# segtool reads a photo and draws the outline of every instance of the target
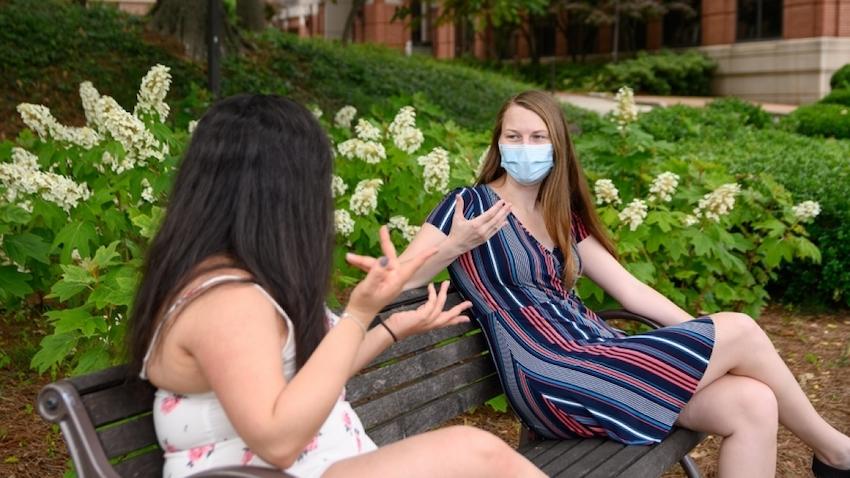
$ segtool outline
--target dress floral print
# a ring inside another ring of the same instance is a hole
[[[163,478],[181,478],[210,469],[227,466],[255,466],[275,468],[253,452],[237,434],[213,392],[194,394],[179,394],[160,389],[155,393],[154,408],[154,423],[159,443],[164,452],[165,463],[163,469]],[[320,477],[334,462],[376,449],[375,445],[365,433],[363,426],[350,404],[346,401],[344,389],[317,435],[306,446],[293,465],[284,471],[296,477]],[[180,307],[209,287],[224,281],[244,280],[235,276],[220,276],[209,280],[180,298],[169,310],[161,324],[165,324]],[[290,381],[295,372],[295,344],[290,333],[282,350],[285,377]],[[256,286],[273,304],[285,322],[288,330],[294,329],[287,315],[263,288]],[[329,327],[334,325],[339,319],[328,311]],[[146,379],[144,368],[140,375]]]

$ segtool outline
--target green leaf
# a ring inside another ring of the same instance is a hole
[[[119,243],[118,241],[114,241],[107,246],[101,246],[96,252],[91,264],[98,267],[98,269],[104,269],[119,262],[116,259],[120,257],[116,249]]]
[[[507,399],[505,394],[501,394],[485,402],[488,406],[501,413],[506,413],[508,409],[508,404]]]
[[[94,226],[87,222],[79,221],[75,221],[67,224],[55,237],[52,247],[55,251],[62,245],[61,257],[63,263],[69,263],[73,249],[77,249],[82,257],[91,257],[91,249],[90,244],[97,244],[98,235]]]
[[[32,215],[20,207],[12,204],[8,204],[0,207],[0,220],[4,223],[21,224],[25,224],[29,222]]]
[[[651,262],[634,262],[626,265],[626,268],[639,280],[646,283],[654,283],[655,279],[655,267]]]
[[[52,286],[51,293],[48,297],[55,297],[64,302],[73,297],[84,290],[95,281],[89,271],[79,266],[71,264],[60,265],[64,273],[61,279]]]
[[[48,369],[55,366],[71,353],[77,343],[78,339],[74,334],[64,333],[66,334],[55,334],[44,337],[40,343],[40,349],[33,357],[30,365],[40,373],[44,373]]]
[[[694,250],[695,254],[699,256],[705,256],[709,254],[712,250],[713,246],[712,240],[706,235],[697,233],[692,236]]]
[[[24,297],[34,291],[29,284],[31,277],[29,274],[18,272],[15,266],[0,266],[0,289],[14,297]]]
[[[92,303],[99,309],[105,308],[110,305],[115,306],[124,306],[129,307],[134,299],[137,282],[137,278],[135,269],[131,267],[123,267],[119,269],[101,277],[99,282],[88,299],[88,303]]]
[[[28,232],[12,236],[7,236],[3,238],[3,243],[9,258],[19,264],[26,264],[29,258],[45,264],[49,264],[49,254],[51,247],[42,237]]]
[[[44,314],[54,322],[54,334],[62,334],[76,332],[81,332],[83,336],[88,337],[92,336],[97,331],[105,331],[107,327],[104,318],[94,316],[84,307],[49,311]]]
[[[72,372],[72,375],[79,375],[103,369],[109,366],[111,362],[109,354],[104,348],[96,347],[86,351],[80,358],[77,365]]]

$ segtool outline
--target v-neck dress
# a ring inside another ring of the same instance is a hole
[[[605,437],[627,444],[650,444],[659,442],[668,435],[682,408],[690,399],[705,371],[714,346],[714,325],[710,317],[703,317],[638,335],[628,336],[608,325],[582,303],[572,285],[562,283],[564,256],[558,248],[550,250],[536,240],[514,215],[510,213],[506,226],[484,243],[458,257],[449,267],[451,280],[462,295],[473,303],[472,313],[484,332],[508,400],[519,417],[531,430],[546,438]],[[446,234],[450,233],[456,193],[463,196],[465,218],[470,219],[483,213],[500,199],[487,184],[452,191],[432,212],[426,220]],[[573,251],[580,274],[581,262],[576,245],[588,235],[578,217],[573,216]]]

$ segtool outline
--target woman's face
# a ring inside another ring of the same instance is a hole
[[[527,144],[549,144],[551,141],[548,130],[545,123],[542,118],[532,111],[521,106],[513,104],[505,112],[503,117],[501,133],[499,139],[499,144],[508,144],[512,145]]]

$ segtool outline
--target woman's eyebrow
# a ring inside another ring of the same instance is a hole
[[[548,134],[548,131],[544,129],[541,129],[533,131],[532,130],[531,134],[540,134],[538,133]],[[503,132],[508,133],[520,133],[520,131],[515,129],[514,129],[507,128],[503,130]]]

